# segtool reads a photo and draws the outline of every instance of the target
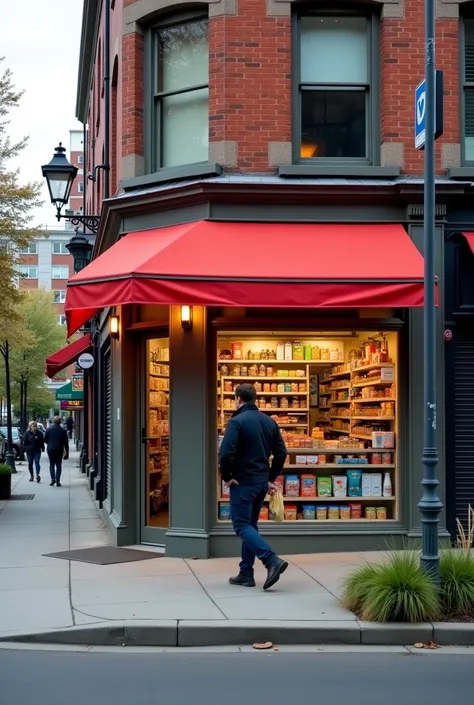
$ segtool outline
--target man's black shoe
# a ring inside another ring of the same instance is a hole
[[[53,480],[50,484],[50,486],[55,486],[56,482],[54,481]]]
[[[246,587],[255,587],[256,583],[253,577],[243,575],[239,573],[237,576],[229,578],[229,584]]]
[[[288,563],[280,558],[276,558],[276,560],[268,567],[267,572],[267,578],[262,589],[266,590],[272,587],[279,579],[281,575],[288,567]]]

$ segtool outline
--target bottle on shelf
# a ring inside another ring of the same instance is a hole
[[[383,489],[383,496],[386,497],[391,497],[392,495],[392,486],[390,474],[389,472],[385,472],[384,474]]]

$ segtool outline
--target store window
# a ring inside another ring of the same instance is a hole
[[[169,366],[169,338],[159,338],[147,341],[148,380],[147,397],[146,461],[145,506],[145,526],[160,527],[165,528],[169,526],[169,383],[170,379]]]
[[[208,161],[209,126],[209,114],[208,104],[209,96],[208,24],[207,19],[199,18],[156,28],[153,35],[153,114],[152,121],[154,169]]]
[[[68,255],[70,254],[66,247],[67,243],[63,242],[55,241],[57,242],[52,242],[52,253],[55,254],[61,254]]]
[[[398,464],[398,336],[396,332],[383,333],[346,331],[325,334],[280,332],[253,334],[242,332],[218,336],[218,440],[222,437],[234,410],[235,388],[244,381],[255,384],[258,408],[273,418],[279,426],[288,450],[285,467],[277,482],[284,497],[285,521],[312,522],[317,524],[368,522],[394,522],[400,517],[400,470]],[[229,491],[218,477],[218,521],[230,520]],[[264,504],[260,517],[263,522],[270,518],[268,502]]]
[[[53,303],[56,304],[60,304],[65,303],[66,299],[66,290],[54,290],[53,293]]]
[[[37,279],[38,277],[38,268],[34,266],[29,266],[21,265],[19,268],[20,275],[22,278],[33,279]]]
[[[66,265],[53,265],[51,275],[53,279],[69,279],[69,267]]]
[[[461,67],[462,85],[463,88],[462,93],[463,107],[462,112],[463,117],[463,162],[467,164],[474,164],[474,18],[465,18],[463,22],[463,32],[464,40],[461,45],[463,48],[461,60],[462,68]]]
[[[374,113],[377,93],[375,89],[378,73],[378,52],[374,52],[377,42],[375,21],[370,16],[358,16],[326,15],[306,15],[299,17],[297,24],[298,38],[293,44],[299,48],[296,59],[297,88],[296,113],[294,117],[294,132],[296,139],[294,154],[296,161],[319,160],[353,163],[357,160],[364,163],[371,163],[378,138],[378,120]]]

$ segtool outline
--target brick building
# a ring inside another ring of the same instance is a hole
[[[281,412],[286,389],[268,379],[271,410],[283,428],[303,428],[296,443],[323,435],[328,474],[349,451],[377,463],[376,434],[396,440],[386,458],[391,494],[386,500],[370,489],[357,508],[330,493],[328,522],[322,523],[322,499],[303,505],[299,495],[281,527],[268,529],[279,551],[313,551],[315,536],[321,549],[375,548],[421,536],[416,501],[420,494],[422,438],[422,338],[423,154],[414,149],[414,90],[424,73],[423,0],[387,0],[307,3],[288,0],[102,0],[84,0],[76,116],[88,126],[87,165],[105,165],[85,195],[87,212],[103,214],[92,264],[70,283],[67,307],[71,332],[92,317],[97,360],[94,375],[97,420],[89,442],[91,484],[104,504],[104,516],[119,545],[140,541],[164,544],[169,555],[229,555],[238,550],[227,517],[227,501],[217,480],[216,443],[226,424],[233,380],[252,377],[250,372],[229,375],[226,350],[243,350],[251,360],[261,342],[278,361],[271,340],[303,340],[312,357],[298,370],[309,398],[297,407],[300,423]],[[474,2],[437,1],[436,62],[444,74],[444,135],[436,142],[437,202],[436,257],[440,297],[437,354],[441,494],[448,504],[440,533],[452,532],[456,513],[463,518],[474,487],[465,459],[473,454],[474,412],[461,389],[474,387],[474,338],[469,330],[474,301],[471,278],[474,259],[464,232],[474,231],[474,217],[468,198],[474,178],[473,68]],[[390,386],[388,416],[379,406],[385,384]],[[388,380],[364,376],[386,364]],[[367,406],[359,391],[364,385],[375,390]],[[446,326],[453,332],[450,349],[442,338]],[[379,521],[373,522],[373,503],[381,503]],[[301,360],[298,346],[287,373]],[[297,469],[296,453],[290,453],[292,471]]]

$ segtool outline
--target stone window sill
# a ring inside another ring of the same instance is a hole
[[[457,167],[447,168],[446,173],[447,177],[452,179],[469,180],[474,180],[474,166],[467,166],[465,167]]]
[[[318,164],[304,165],[287,165],[278,167],[278,175],[282,177],[293,178],[327,177],[332,178],[397,178],[400,174],[400,167],[396,166],[380,166],[358,165],[349,166],[347,165],[326,165]]]
[[[222,172],[222,167],[216,163],[200,163],[164,168],[154,173],[149,174],[124,180],[122,186],[125,191],[145,187],[156,185],[168,182],[188,179],[193,178],[203,178],[215,176],[219,176]]]

